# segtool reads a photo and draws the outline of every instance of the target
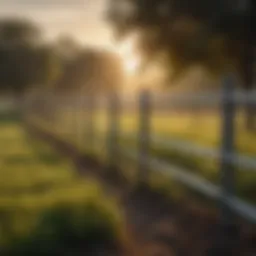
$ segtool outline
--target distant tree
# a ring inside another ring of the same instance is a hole
[[[127,36],[134,32],[138,33],[140,49],[146,63],[152,59],[160,59],[175,72],[170,72],[173,77],[177,77],[182,76],[185,71],[192,66],[196,65],[200,65],[213,74],[219,76],[230,71],[234,72],[240,77],[242,86],[249,91],[253,87],[254,71],[254,64],[256,33],[256,3],[252,0],[139,0],[110,0],[108,17],[114,26],[119,37]],[[253,107],[248,105],[247,112],[248,114],[247,123],[248,129],[254,126],[253,115]]]
[[[88,93],[93,93],[104,92],[117,89],[122,85],[124,76],[123,69],[121,61],[118,56],[113,53],[106,51],[101,51],[97,50],[87,49],[80,53],[78,57],[72,61],[70,61],[63,73],[63,75],[58,82],[58,88],[62,90],[74,91],[78,90],[82,90]]]
[[[63,62],[59,55],[57,53],[55,49],[52,45],[44,45],[37,49],[35,55],[36,59],[35,63],[36,67],[34,68],[36,72],[35,81],[38,81],[44,87],[50,86],[54,86],[55,83],[60,76],[63,69]]]
[[[34,45],[38,44],[41,40],[41,32],[39,28],[33,23],[28,20],[22,19],[12,18],[8,18],[10,19],[4,19],[0,20],[0,36],[1,44],[16,45]]]
[[[18,19],[7,19],[5,20],[0,20],[0,90],[11,90],[18,94],[23,92],[28,88],[34,85],[45,85],[52,82],[57,74],[57,57],[54,53],[51,47],[43,45],[41,30],[34,24],[26,20]]]
[[[55,48],[58,55],[65,61],[71,60],[77,57],[80,52],[81,50],[82,52],[82,48],[80,45],[75,39],[68,35],[62,35],[56,40],[55,44]]]

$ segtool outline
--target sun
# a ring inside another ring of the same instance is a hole
[[[134,48],[134,44],[132,40],[127,40],[129,41],[126,41],[117,47],[116,46],[115,50],[122,59],[124,67],[125,70],[128,75],[134,75],[138,69],[140,64],[140,60],[138,55],[135,52]]]
[[[130,58],[132,59],[125,59],[123,60],[124,64],[124,67],[127,73],[130,74],[135,74],[138,69],[139,63],[138,59],[134,58]]]

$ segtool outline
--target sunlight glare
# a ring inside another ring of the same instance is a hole
[[[116,49],[117,52],[121,57],[123,61],[125,72],[126,70],[127,74],[131,75],[135,74],[139,67],[140,63],[139,57],[140,56],[136,55],[134,48],[134,44],[132,40],[128,40],[123,43],[124,44],[119,45]]]

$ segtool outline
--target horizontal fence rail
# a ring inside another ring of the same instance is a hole
[[[113,93],[109,95],[68,95],[64,96],[56,95],[50,98],[48,94],[30,95],[27,99],[27,104],[34,108],[36,114],[37,108],[40,114],[39,101],[45,106],[50,105],[49,100],[54,101],[56,110],[66,109],[70,109],[71,113],[81,112],[87,121],[85,128],[87,136],[85,141],[90,147],[94,147],[98,129],[95,124],[97,111],[106,112],[107,125],[106,132],[107,136],[106,141],[108,153],[107,154],[110,165],[115,165],[115,160],[120,157],[124,156],[137,163],[139,179],[147,180],[148,173],[152,171],[161,173],[208,197],[219,202],[223,220],[227,222],[232,221],[233,215],[237,215],[256,224],[256,207],[244,201],[236,196],[234,191],[236,184],[234,177],[236,169],[242,168],[242,174],[252,173],[256,174],[256,160],[254,157],[236,153],[234,145],[235,133],[234,135],[235,118],[238,108],[243,107],[248,111],[248,106],[256,111],[256,90],[249,92],[239,91],[235,90],[234,81],[229,77],[223,82],[223,90],[217,92],[195,93],[170,93],[166,92],[162,93],[144,91],[140,94],[132,95],[124,95]],[[175,138],[171,136],[167,137],[160,136],[153,134],[151,124],[152,113],[156,110],[168,110],[184,109],[187,111],[192,111],[197,108],[207,109],[214,107],[222,124],[222,129],[220,132],[221,140],[221,144],[219,148],[212,148]],[[155,147],[166,150],[174,150],[185,156],[199,157],[208,160],[214,160],[218,166],[218,170],[221,182],[217,185],[183,167],[172,163],[171,159],[167,161],[151,155],[150,148]],[[137,131],[132,133],[122,131],[120,124],[120,120],[124,112],[131,111],[136,114],[136,120],[138,123]],[[137,150],[126,147],[120,145],[119,139],[123,139],[136,142]],[[73,124],[77,123],[72,119]]]
[[[152,171],[156,171],[175,179],[180,182],[187,186],[191,189],[195,190],[198,192],[215,200],[223,200],[221,196],[221,189],[217,186],[213,184],[205,179],[197,175],[192,173],[187,169],[168,163],[162,160],[152,158],[148,157],[147,160],[147,165]],[[256,223],[256,208],[252,205],[245,202],[236,197],[231,197],[226,199],[227,200],[223,202],[226,204],[234,211],[240,216],[249,220],[252,222]],[[121,153],[133,160],[137,160],[137,155],[131,150],[125,149],[121,149]]]
[[[186,185],[193,189],[194,189],[201,193],[214,199],[217,199],[220,195],[220,191],[218,187],[204,179],[198,176],[191,173],[183,168],[173,165],[162,160],[157,159],[150,157],[148,157],[146,163],[147,167],[153,171],[156,171],[172,177],[173,178]],[[131,150],[123,149],[122,149],[121,153],[133,160],[137,160],[137,155],[132,152]]]
[[[154,95],[152,98],[153,103],[163,103],[168,104],[168,107],[175,106],[177,105],[180,106],[203,104],[204,106],[220,104],[223,100],[230,101],[240,105],[248,104],[248,103],[256,105],[256,89],[255,91],[247,92],[241,92],[243,91],[236,92],[232,95],[230,95],[224,96],[221,92],[189,93],[169,93]]]
[[[193,143],[179,139],[171,138],[170,137],[166,138],[155,135],[151,135],[152,144],[160,147],[164,149],[173,149],[181,152],[187,154],[193,155],[199,157],[205,157],[214,160],[219,160],[224,159],[228,163],[234,164],[238,167],[242,167],[245,168],[244,171],[256,172],[256,159],[252,157],[247,156],[238,154],[227,154],[221,155],[221,153],[214,149],[208,147],[197,145]],[[120,136],[123,138],[135,141],[137,138],[133,133],[128,134],[124,133]]]
[[[165,107],[168,109],[172,109],[172,107],[178,107],[205,106],[203,107],[212,106],[220,106],[221,102],[226,101],[232,102],[238,105],[243,105],[250,104],[256,107],[256,90],[248,92],[242,91],[237,91],[232,95],[225,96],[220,92],[215,92],[181,93],[173,93],[169,92],[161,93],[156,93],[152,94],[151,99],[153,107]],[[85,106],[88,96],[76,95],[72,96],[68,95],[64,97],[55,95],[54,100],[55,102],[80,107]],[[139,99],[138,95],[119,95],[119,99],[122,104],[122,107],[134,107],[138,103]],[[32,102],[36,98],[42,100],[48,101],[52,94],[38,95],[30,94],[27,98],[31,99]],[[97,97],[99,106],[104,107],[108,106],[108,97],[104,95]]]

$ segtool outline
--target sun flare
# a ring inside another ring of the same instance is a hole
[[[135,58],[134,59],[130,58],[132,59],[127,59],[123,61],[124,63],[124,67],[127,72],[131,74],[134,74],[137,70],[139,65],[139,61]]]
[[[134,44],[132,40],[129,40],[120,45],[116,48],[116,51],[121,58],[122,58],[124,67],[125,70],[128,75],[132,75],[135,74],[138,69],[140,64],[140,60],[138,55],[135,52],[134,48]]]

